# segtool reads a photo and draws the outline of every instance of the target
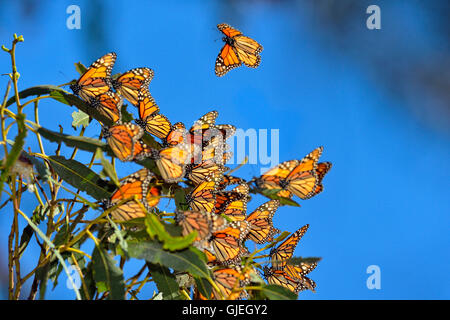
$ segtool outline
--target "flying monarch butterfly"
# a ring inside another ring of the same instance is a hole
[[[117,56],[113,51],[96,60],[77,81],[77,82],[69,86],[74,94],[79,96],[83,100],[90,103],[92,98],[95,98],[111,90],[111,72]]]
[[[164,144],[167,146],[175,146],[186,141],[187,130],[184,124],[180,122],[176,122],[172,127],[169,133],[165,139],[163,140],[165,140]]]
[[[239,221],[235,222],[226,223],[224,227],[212,232],[210,237],[204,250],[205,251],[210,253],[208,263],[219,263],[225,265],[237,263],[244,254],[248,253],[248,249],[244,247],[242,243],[248,232],[248,224]]]
[[[119,123],[108,128],[104,127],[102,131],[104,137],[107,141],[113,152],[121,161],[130,161],[151,151],[146,145],[139,140],[142,136],[144,132],[142,128],[134,124],[130,123]]]
[[[301,160],[293,160],[284,162],[266,172],[257,179],[255,181],[259,189],[281,189],[281,194],[279,191],[278,195],[286,197],[290,197],[291,193],[296,195],[302,199],[308,199],[314,196],[318,180],[317,174],[316,172],[317,162],[323,150],[323,147],[318,147]]]
[[[120,94],[132,104],[136,106],[138,101],[138,96],[140,92],[141,88],[147,88],[152,79],[154,75],[154,71],[151,69],[145,67],[143,68],[138,68],[132,69],[124,73],[114,80],[112,80],[112,85],[116,91]]]
[[[270,255],[272,265],[275,269],[279,269],[287,265],[287,261],[291,258],[298,243],[308,229],[309,225],[307,224],[299,229],[293,233],[279,245],[275,248],[271,248]]]
[[[188,149],[187,149],[186,145],[182,144],[171,147],[169,147],[159,150],[160,151],[154,150],[149,157],[154,159],[163,179],[168,183],[172,183],[180,181],[185,175],[185,169],[186,165],[190,158],[190,154]]]
[[[246,271],[242,268],[238,266],[233,266],[231,267],[215,269],[213,272],[212,278],[219,290],[219,292],[213,287],[210,299],[220,300],[223,299],[228,300],[232,300],[241,299],[246,296],[245,292],[243,290],[244,287],[250,283],[250,272]],[[206,300],[206,298],[197,291],[197,293],[194,297],[194,299]]]
[[[121,107],[123,103],[123,98],[117,94],[112,91],[108,91],[105,93],[103,93],[95,97],[90,97],[90,105],[97,110],[104,116],[114,123],[120,121],[121,117]]]
[[[308,288],[303,284],[301,280],[291,277],[285,270],[279,269],[270,268],[266,265],[263,270],[264,270],[264,276],[269,284],[276,284],[284,287],[297,294],[302,291]]]
[[[322,192],[323,190],[323,188],[322,181],[324,177],[332,167],[332,163],[330,162],[323,162],[317,164],[316,172],[317,176],[317,185],[314,191],[314,196]]]
[[[215,191],[216,193],[216,186],[220,179],[221,175],[217,173],[214,173],[209,176],[201,183],[192,190],[190,194],[186,195],[186,199],[187,203],[192,210],[199,210],[208,212],[212,213],[214,209],[216,198]]]
[[[215,67],[215,74],[220,77],[224,75],[230,70],[239,66],[243,63],[246,66],[254,68],[258,67],[261,61],[260,52],[264,49],[259,43],[252,39],[243,35],[241,32],[228,25],[223,23],[216,26],[225,36],[222,40],[226,43],[221,50],[216,60]]]
[[[157,179],[151,172],[146,169],[142,169],[134,173],[123,179],[118,188],[107,202],[107,208],[117,205],[120,205],[111,212],[112,218],[119,221],[125,221],[136,218],[144,217],[146,213],[138,203],[137,201],[141,202],[144,207],[147,211],[152,207],[156,206],[159,203],[161,188],[157,186],[150,186],[151,181]],[[118,204],[127,199],[129,200],[122,204]]]
[[[316,262],[312,263],[303,263],[303,262],[297,265],[293,265],[287,264],[284,268],[285,272],[291,277],[300,280],[304,286],[314,292],[316,287],[316,283],[313,280],[306,276],[308,274],[313,270],[316,268],[317,264]]]
[[[256,243],[260,244],[272,241],[275,234],[280,232],[278,229],[274,228],[272,220],[274,215],[280,204],[279,200],[270,200],[260,206],[251,213],[245,219],[249,225],[249,229],[248,238]]]
[[[168,118],[163,115],[158,113],[159,107],[155,103],[153,99],[148,92],[148,90],[144,89],[138,95],[137,101],[137,105],[139,113],[139,118],[135,122],[139,125],[145,130],[151,134],[161,139],[165,139],[168,135],[172,128],[172,126]]]

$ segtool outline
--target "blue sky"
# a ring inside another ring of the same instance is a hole
[[[403,81],[395,82],[393,88],[385,85],[391,71],[402,66],[414,72],[416,66],[410,61],[427,61],[432,53],[448,50],[433,30],[433,17],[422,10],[416,2],[401,1],[394,4],[378,0],[382,13],[382,30],[369,31],[365,25],[367,3],[362,1],[348,9],[358,12],[344,26],[331,26],[302,2],[272,2],[168,1],[156,3],[120,1],[110,2],[74,1],[43,1],[32,10],[27,0],[1,4],[0,43],[9,46],[13,33],[22,34],[26,40],[16,48],[21,89],[40,84],[63,84],[77,77],[73,63],[79,61],[87,65],[107,52],[114,51],[119,55],[113,72],[122,72],[134,67],[147,66],[156,71],[150,90],[164,114],[173,122],[182,121],[189,124],[211,109],[219,111],[218,123],[229,123],[243,129],[280,129],[280,161],[301,158],[318,146],[324,145],[323,161],[331,161],[334,166],[324,180],[325,192],[312,199],[301,202],[302,208],[281,207],[273,220],[281,230],[294,231],[309,222],[310,228],[297,247],[295,255],[324,257],[311,277],[318,284],[317,293],[300,293],[300,299],[450,299],[448,270],[450,265],[449,242],[449,133],[442,124],[447,122],[434,112],[434,99],[425,100],[421,88],[407,90],[404,96],[395,93],[403,87]],[[226,21],[264,45],[261,67],[254,69],[241,67],[218,79],[214,74],[214,61],[223,43],[215,25]],[[74,133],[70,126],[73,109],[52,101],[43,101],[40,106],[41,125],[58,131],[57,123],[63,125],[70,134]],[[2,229],[0,244],[5,269],[10,218],[7,206],[0,214]],[[81,7],[81,30],[68,30],[66,9],[72,3]],[[377,264],[381,270],[381,290],[368,290],[366,268]],[[73,299],[74,293],[62,285],[46,295],[53,299]],[[244,166],[236,173],[245,179],[259,174],[261,164]],[[0,62],[0,74],[11,72],[8,57],[4,52]],[[91,124],[86,135],[97,138],[100,128],[99,124]],[[118,172],[123,176],[138,169],[128,162]],[[249,205],[250,211],[265,202],[264,197],[255,197]],[[33,250],[25,258],[29,270],[34,267]],[[26,146],[37,151],[37,144],[30,135]],[[0,76],[0,89],[5,88],[8,79]],[[398,47],[409,53],[405,56],[400,55]],[[421,108],[416,101],[428,101]],[[57,146],[48,144],[48,153]],[[23,210],[32,213],[32,204]],[[329,28],[341,31],[333,34]]]

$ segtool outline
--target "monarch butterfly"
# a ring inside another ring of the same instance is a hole
[[[328,162],[317,163],[316,173],[317,175],[317,185],[314,191],[314,196],[318,194],[323,191],[323,188],[322,181],[324,177],[332,167],[332,163]]]
[[[150,157],[154,159],[163,179],[168,183],[172,183],[180,181],[184,177],[185,173],[185,169],[187,162],[190,158],[190,154],[185,145],[179,145],[165,148],[158,151],[154,150],[151,154]]]
[[[112,69],[114,65],[117,56],[113,51],[103,56],[95,61],[77,81],[75,84],[69,85],[74,94],[79,96],[83,100],[87,102],[91,102],[91,98],[95,98],[100,95],[110,91],[111,85],[111,80],[110,78]]]
[[[276,284],[284,287],[297,294],[302,291],[308,288],[303,284],[301,280],[292,277],[284,270],[279,269],[279,270],[265,266],[263,270],[264,270],[264,276],[269,284]]]
[[[223,178],[222,180],[218,186],[218,190],[222,190],[226,188],[227,186],[235,184],[240,184],[245,183],[245,180],[241,178],[225,174],[224,176],[223,174]]]
[[[223,23],[216,26],[225,36],[222,40],[226,43],[221,50],[216,60],[215,67],[215,74],[220,77],[224,75],[230,70],[239,66],[243,63],[246,66],[254,68],[258,67],[261,61],[259,53],[264,49],[259,43],[252,39],[243,35],[241,32],[228,25]]]
[[[174,146],[186,141],[187,130],[184,124],[180,122],[176,122],[172,127],[169,133],[165,139],[163,140],[165,140],[164,144],[167,146]]]
[[[282,189],[281,192],[282,196],[286,197],[290,197],[291,193],[296,195],[302,199],[308,199],[314,195],[318,180],[316,170],[318,160],[323,150],[323,147],[319,147],[310,153],[301,160],[293,160],[284,162],[266,172],[260,177],[256,181],[257,186],[262,189]]]
[[[303,263],[303,262],[297,265],[293,265],[287,264],[284,269],[285,271],[290,277],[295,278],[301,281],[305,287],[309,289],[314,292],[316,287],[316,283],[311,279],[306,276],[308,274],[313,270],[316,268],[317,264],[316,262],[310,264],[308,263]]]
[[[248,238],[253,241],[259,244],[272,241],[275,234],[280,232],[279,230],[273,227],[272,218],[281,203],[277,200],[270,200],[260,206],[251,213],[245,219],[249,225],[249,231]]]
[[[206,240],[210,237],[213,226],[213,220],[217,218],[217,216],[212,216],[209,212],[201,211],[189,211],[191,210],[183,211],[179,210],[176,211],[175,220],[182,229],[182,235],[185,236],[193,232],[193,231],[197,231],[197,238],[194,240],[198,242]]]
[[[90,97],[90,105],[96,109],[104,116],[114,123],[120,121],[121,117],[121,107],[123,103],[123,98],[117,94],[112,91],[108,91],[95,97]]]
[[[250,198],[249,195],[249,189],[248,184],[244,183],[231,190],[233,192],[241,193],[242,197],[241,198],[227,203],[224,207],[220,209],[220,213],[230,218],[234,221],[244,221],[246,216],[247,204]]]
[[[188,204],[192,210],[198,210],[205,211],[211,213],[214,209],[216,198],[215,191],[216,193],[216,186],[220,178],[220,174],[214,173],[209,176],[204,181],[194,188],[190,194],[186,195],[186,200]]]
[[[108,128],[105,127],[101,130],[104,136],[116,157],[123,161],[130,161],[136,158],[138,159],[147,155],[147,153],[151,152],[151,149],[139,140],[144,133],[141,127],[138,126],[131,123],[119,123]]]
[[[114,220],[125,221],[140,217],[144,217],[146,213],[138,203],[137,201],[140,201],[147,211],[158,204],[161,188],[157,186],[150,187],[151,182],[156,179],[152,173],[146,169],[142,169],[124,178],[119,187],[112,195],[108,202],[107,209],[118,204],[122,201],[129,199],[125,203],[121,204],[110,213]]]
[[[132,104],[136,106],[138,101],[138,96],[140,92],[141,88],[147,88],[152,79],[154,75],[154,71],[148,68],[144,67],[145,68],[138,68],[132,69],[124,73],[114,80],[112,80],[112,85],[114,89]]]
[[[275,248],[271,249],[270,254],[271,261],[272,265],[275,269],[279,269],[286,266],[287,262],[292,256],[295,249],[299,241],[308,229],[310,225],[306,224],[306,225],[302,227],[292,234],[279,245]]]
[[[169,133],[172,127],[171,123],[167,117],[163,115],[158,113],[159,107],[155,103],[153,99],[148,92],[148,90],[142,90],[138,95],[137,101],[137,105],[139,113],[139,118],[135,122],[139,125],[145,130],[151,134],[161,139],[165,139]]]
[[[245,219],[246,212],[249,195],[249,189],[248,184],[244,183],[229,191],[221,191],[216,193],[216,201],[215,210],[216,214],[223,214],[229,217],[235,221],[241,221]]]
[[[243,246],[242,242],[248,232],[248,224],[237,221],[239,222],[234,222],[226,223],[224,227],[212,232],[207,244],[207,246],[204,250],[210,253],[208,262],[224,264],[224,265],[237,263],[242,256],[249,251]]]
[[[243,298],[246,294],[244,293],[243,289],[250,281],[250,276],[248,271],[244,272],[243,268],[236,266],[231,266],[233,267],[222,268],[214,270],[212,277],[216,285],[219,290],[219,292],[213,287],[210,299],[221,300],[219,299],[234,300]],[[197,299],[206,300],[204,296],[197,292],[197,295],[193,298]]]
[[[207,180],[207,177],[213,174],[222,174],[223,170],[224,170],[223,166],[218,164],[214,160],[209,159],[197,165],[193,164],[188,164],[186,168],[186,178],[193,182],[195,186]]]

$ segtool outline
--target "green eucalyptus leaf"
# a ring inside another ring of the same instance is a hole
[[[102,179],[93,171],[81,163],[75,160],[67,159],[61,156],[50,156],[49,159],[52,167],[59,176],[65,181],[77,189],[85,192],[97,200],[101,200],[110,197],[111,193],[116,187],[113,185]]]
[[[123,276],[123,272],[120,268],[116,266],[116,262],[111,256],[108,252],[103,249],[96,246],[94,250],[92,255],[93,277],[99,292],[109,291],[108,300],[121,300],[125,299],[125,284]]]

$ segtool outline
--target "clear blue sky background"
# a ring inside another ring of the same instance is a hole
[[[219,110],[218,123],[230,123],[241,129],[280,129],[280,161],[302,157],[318,146],[324,145],[322,160],[333,162],[333,168],[324,181],[325,191],[313,199],[301,202],[302,208],[281,207],[274,218],[275,225],[282,230],[292,231],[309,222],[310,229],[297,247],[296,255],[324,257],[311,276],[318,284],[317,293],[302,292],[299,299],[450,299],[449,208],[449,146],[448,113],[442,113],[433,97],[426,96],[420,85],[407,85],[419,67],[434,60],[437,54],[448,54],[448,38],[440,39],[438,20],[430,11],[423,10],[417,1],[371,1],[343,1],[338,4],[332,1],[322,1],[324,6],[335,4],[326,18],[316,8],[306,2],[249,1],[162,1],[158,3],[119,1],[109,2],[81,1],[20,1],[1,3],[0,18],[0,43],[9,46],[13,33],[22,34],[26,40],[16,48],[21,88],[44,84],[62,84],[78,77],[72,63],[79,61],[87,65],[107,52],[115,51],[118,56],[114,72],[122,72],[134,67],[147,66],[156,71],[150,89],[162,112],[174,122],[181,121],[189,124],[208,111]],[[214,61],[223,43],[215,25],[226,21],[263,44],[262,63],[258,69],[239,68],[218,79],[214,74]],[[70,134],[71,113],[76,110],[49,100],[40,104],[41,125],[57,131],[60,123]],[[0,259],[2,274],[7,268],[7,239],[11,217],[11,206],[0,211]],[[379,4],[382,11],[382,30],[369,31],[366,27],[366,7],[371,4]],[[82,18],[81,30],[67,30],[66,25],[66,7],[71,4],[80,5]],[[369,290],[366,286],[368,265],[378,265],[381,269],[381,290]],[[66,277],[62,274],[59,286],[46,294],[51,299],[74,299],[74,294],[64,284]],[[24,273],[34,268],[38,248],[32,245],[25,257]],[[259,174],[261,164],[245,166],[236,173],[248,179]],[[10,62],[6,53],[0,53],[0,74],[10,73]],[[123,176],[138,169],[135,165],[127,163],[118,171]],[[97,138],[100,128],[99,124],[91,124],[86,135]],[[256,196],[249,206],[251,211],[266,200]],[[39,148],[31,135],[26,144],[35,152]],[[7,76],[0,78],[1,93],[6,86]],[[51,153],[57,145],[47,143],[47,153]],[[23,209],[30,214],[34,208],[31,203]],[[339,20],[339,15],[350,12],[347,18]],[[1,297],[5,298],[6,290],[4,286]]]

